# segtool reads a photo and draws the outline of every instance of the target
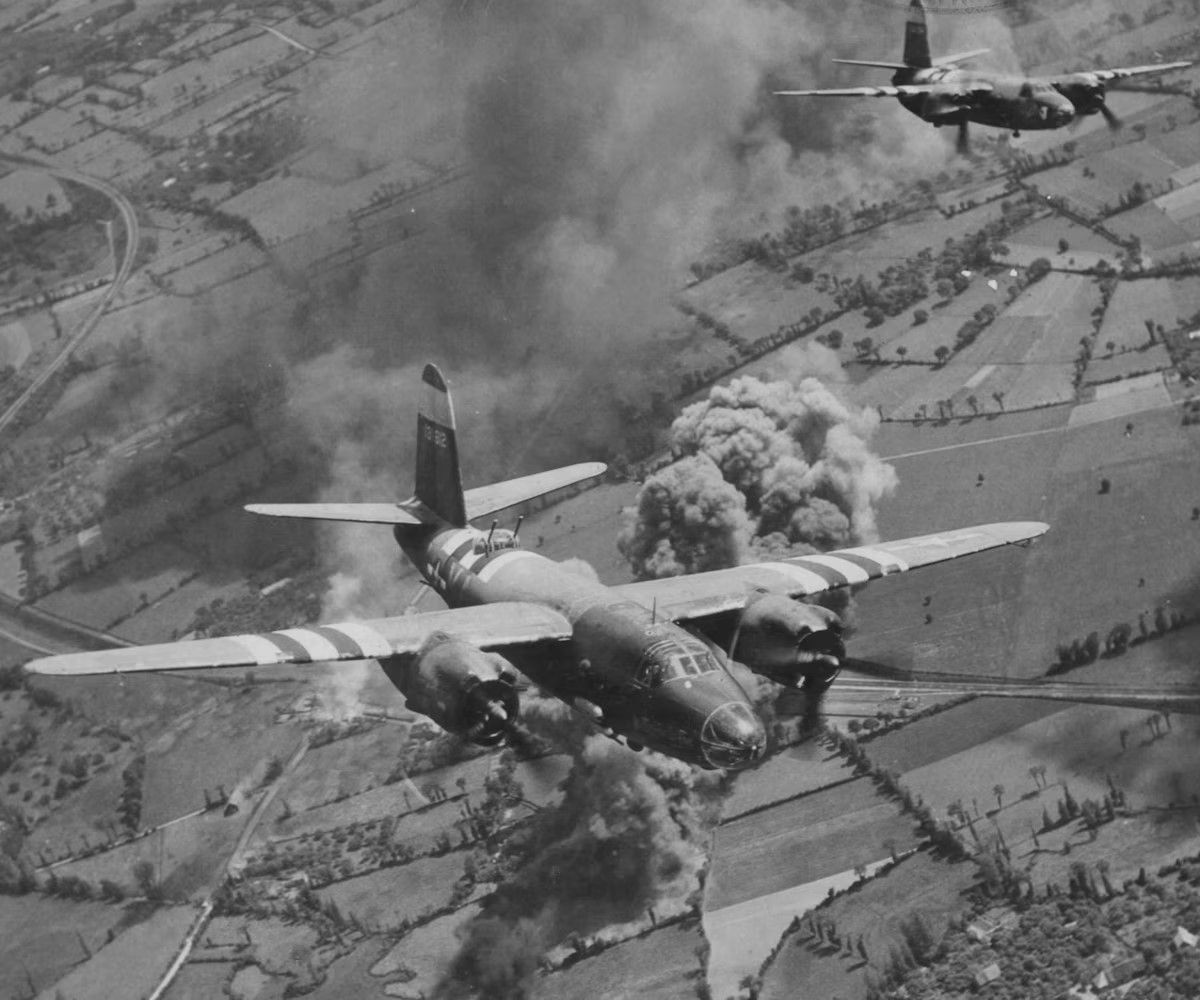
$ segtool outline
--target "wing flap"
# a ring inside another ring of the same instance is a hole
[[[994,523],[818,554],[744,565],[728,569],[628,584],[614,588],[624,596],[677,621],[694,620],[742,608],[751,594],[766,591],[802,597],[1008,545],[1021,543],[1044,534],[1050,527],[1043,522]]]
[[[304,664],[369,659],[416,652],[431,634],[440,630],[486,650],[502,650],[507,647],[565,640],[572,635],[570,623],[560,614],[544,606],[522,602],[503,603],[363,621],[314,626],[284,630],[52,656],[29,661],[25,670],[38,674],[61,676],[264,666],[272,664]]]
[[[603,463],[591,461],[522,477],[468,490],[465,494],[466,515],[469,520],[485,516],[577,483],[602,476],[608,467]]]

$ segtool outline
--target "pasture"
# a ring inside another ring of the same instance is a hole
[[[481,912],[479,904],[469,905],[411,931],[370,967],[370,975],[379,979],[390,978],[406,970],[414,974],[410,981],[401,980],[395,987],[385,989],[390,995],[415,997],[432,994],[435,987],[449,968],[461,945],[460,931]]]
[[[196,910],[189,906],[161,907],[146,919],[130,927],[86,961],[75,967],[55,984],[53,995],[69,996],[76,1000],[105,1000],[117,995],[146,996],[153,990],[173,959],[196,915]]]
[[[824,787],[853,777],[853,771],[843,758],[832,754],[814,741],[808,740],[796,746],[786,748],[751,769],[737,774],[722,804],[722,816],[737,817],[751,810],[758,810],[804,793],[810,793]]]
[[[0,895],[0,993],[4,1000],[28,997],[31,993],[46,989],[74,966],[83,962],[105,945],[109,932],[115,934],[126,914],[122,906],[98,902],[70,902],[36,894],[22,896]]]
[[[448,903],[456,883],[464,872],[464,854],[451,853],[435,858],[423,858],[406,865],[384,868],[362,876],[331,884],[319,890],[317,894],[324,901],[332,901],[345,916],[354,915],[373,928],[394,928],[404,921],[411,921]]]
[[[838,947],[818,943],[805,928],[786,934],[783,947],[764,974],[761,995],[766,1000],[790,1000],[794,997],[857,997],[865,994],[865,978],[868,971],[879,973],[888,963],[893,942],[899,937],[899,923],[918,912],[935,928],[944,927],[962,908],[962,893],[975,882],[973,866],[943,862],[922,851],[909,857],[882,876],[869,879],[823,908],[821,912],[834,920],[840,935],[863,939],[869,957],[865,962],[857,951],[847,956]]]
[[[687,994],[689,984],[701,974],[697,953],[704,945],[704,937],[698,922],[686,922],[668,926],[607,949],[600,954],[560,971],[536,978],[528,995],[535,1000],[673,1000]]]
[[[1120,282],[1115,288],[1096,340],[1094,357],[1099,358],[1110,354],[1108,345],[1112,343],[1115,354],[1140,348],[1159,338],[1152,336],[1146,324],[1162,325],[1166,329],[1175,329],[1180,320],[1200,308],[1195,292],[1200,289],[1200,279],[1191,278],[1183,281],[1164,278]]]
[[[897,805],[878,796],[873,783],[865,778],[857,780],[724,823],[714,831],[705,902],[705,910],[716,910],[880,860],[889,852],[884,842],[894,842],[900,851],[915,843],[913,820],[900,812]]]

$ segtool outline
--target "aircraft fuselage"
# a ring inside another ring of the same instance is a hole
[[[396,540],[433,589],[453,608],[518,600],[546,605],[563,615],[572,625],[572,636],[551,649],[511,650],[505,653],[526,676],[576,708],[603,729],[624,736],[630,744],[645,746],[704,767],[741,767],[763,756],[766,740],[763,724],[742,690],[724,668],[723,653],[711,643],[595,581],[589,580],[538,554],[518,548],[511,532],[448,527],[395,529]]]
[[[969,89],[975,83],[987,84],[992,89],[974,95],[962,103],[934,93],[898,97],[899,102],[913,114],[935,125],[956,125],[963,121],[1016,131],[1057,129],[1071,122],[1078,113],[1071,101],[1046,80],[1032,80],[1016,76],[975,73],[949,66],[896,71],[892,79],[894,86],[936,84]]]

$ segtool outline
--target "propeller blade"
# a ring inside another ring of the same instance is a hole
[[[968,123],[965,119],[959,122],[956,139],[956,150],[958,155],[966,157],[970,155],[970,148]]]
[[[1105,102],[1102,98],[1099,104],[1099,110],[1109,128],[1114,131],[1123,127],[1123,123],[1120,119]]]

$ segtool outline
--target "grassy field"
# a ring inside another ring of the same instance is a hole
[[[1085,385],[1091,383],[1103,383],[1111,380],[1127,378],[1153,371],[1164,371],[1170,368],[1172,363],[1168,351],[1161,342],[1144,348],[1101,357],[1090,362],[1085,377]]]
[[[233,848],[242,829],[243,815],[227,818],[215,810],[163,828],[157,832],[100,854],[58,866],[54,871],[58,876],[75,875],[96,886],[104,879],[113,881],[131,893],[139,891],[133,868],[140,862],[147,861],[154,865],[156,879],[160,877],[166,893],[172,897],[186,897],[211,890]]]
[[[178,972],[164,996],[164,1000],[208,1000],[223,993],[233,974],[233,964],[220,962],[188,962]],[[236,998],[238,994],[231,994]]]
[[[691,986],[700,969],[697,951],[704,946],[704,938],[698,923],[672,925],[606,950],[565,970],[538,978],[534,983],[529,995],[537,1000],[634,1000],[641,997],[650,1000],[673,1000],[691,994]]]
[[[69,996],[76,1000],[104,1000],[116,995],[140,997],[150,993],[168,967],[196,915],[196,911],[190,906],[164,907],[145,920],[132,926],[90,959],[74,968],[55,984],[55,995]]]
[[[1028,225],[1014,232],[1005,242],[1010,245],[1015,244],[1041,248],[1045,256],[1053,261],[1057,258],[1059,241],[1065,239],[1068,244],[1067,258],[1074,251],[1108,254],[1118,253],[1121,249],[1118,245],[1089,229],[1059,215],[1049,215],[1035,220]]]
[[[121,906],[97,902],[75,903],[32,894],[25,896],[0,895],[0,997],[23,1000],[30,995],[29,982],[33,982],[34,992],[46,989],[74,966],[84,961],[105,945],[108,933],[120,924],[125,915]]]
[[[972,865],[954,865],[934,859],[924,851],[908,858],[885,875],[870,880],[821,911],[835,920],[839,933],[863,938],[870,958],[866,963],[857,953],[845,958],[838,949],[813,940],[804,930],[792,934],[764,975],[761,996],[766,1000],[783,1000],[795,997],[842,997],[846,1000],[864,996],[867,970],[883,970],[889,958],[891,945],[898,937],[898,925],[912,913],[921,913],[935,928],[943,925],[962,908],[962,893],[975,882]]]
[[[247,693],[212,700],[199,711],[177,720],[175,725],[147,746],[147,761],[141,822],[145,826],[167,821],[204,806],[204,789],[214,790],[221,784],[229,791],[250,779],[255,785],[261,781],[267,762],[274,757],[285,761],[297,747],[302,735],[294,724],[275,724],[275,711],[296,696],[291,685],[264,685],[256,685]]]
[[[1169,250],[1190,242],[1196,238],[1190,229],[1172,220],[1163,210],[1153,203],[1147,203],[1105,220],[1106,227],[1123,240],[1137,238],[1145,250],[1153,256],[1172,257],[1176,255]]]
[[[883,842],[893,840],[901,851],[915,842],[913,820],[901,814],[896,805],[878,796],[871,781],[861,779],[725,823],[715,831],[705,903],[706,910],[715,910],[850,869],[856,865],[878,861],[889,853]]]
[[[412,920],[427,912],[438,909],[449,901],[455,882],[463,875],[464,855],[452,853],[438,858],[419,859],[407,865],[382,869],[363,876],[332,884],[318,891],[320,898],[334,902],[344,915],[354,914],[372,927],[390,928],[396,926],[403,920]]]
[[[809,741],[776,754],[752,769],[738,774],[723,804],[722,812],[725,817],[735,817],[753,809],[758,809],[805,792],[809,792],[852,777],[852,770],[841,757],[832,755],[814,741]]]
[[[459,931],[480,913],[479,904],[471,904],[456,911],[413,930],[370,967],[370,976],[380,978],[389,978],[406,968],[416,975],[405,987],[405,992],[413,996],[430,995],[449,967],[460,946]]]
[[[1108,343],[1114,344],[1117,352],[1136,349],[1148,344],[1151,338],[1146,326],[1147,321],[1162,325],[1169,330],[1175,327],[1180,315],[1173,291],[1178,282],[1171,279],[1147,279],[1143,280],[1120,282],[1113,293],[1096,341],[1095,356],[1100,357],[1108,353]],[[1188,284],[1196,284],[1194,278]]]
[[[356,822],[363,823],[397,815],[396,836],[401,839],[432,837],[447,825],[447,816],[453,814],[456,818],[461,805],[455,798],[434,809],[418,813],[408,812],[425,803],[419,793],[415,794],[403,781],[388,785],[381,785],[344,799],[296,813],[289,819],[278,821],[279,804],[271,807],[277,819],[272,825],[270,839],[298,836]],[[442,785],[449,795],[457,795],[455,782],[458,777],[466,778],[469,788],[481,789],[491,758],[483,756],[453,767],[419,776],[415,781],[418,786],[432,780]],[[285,786],[280,796],[291,804],[289,788]],[[268,828],[265,823],[258,837]]]

